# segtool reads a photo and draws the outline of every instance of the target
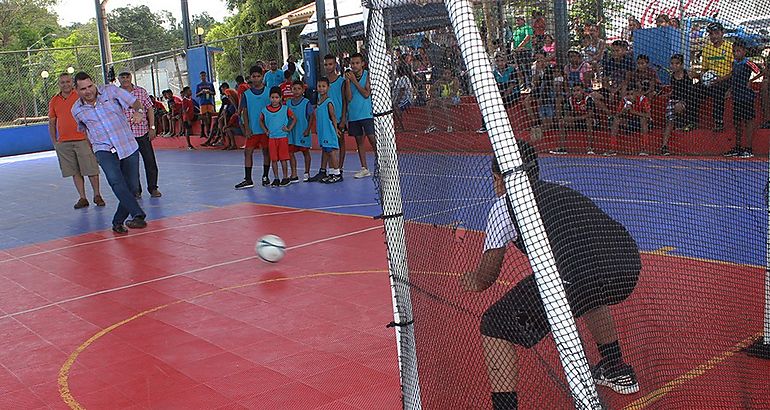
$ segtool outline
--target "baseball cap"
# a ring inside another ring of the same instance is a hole
[[[707,30],[710,31],[724,31],[724,28],[722,24],[718,22],[713,22],[709,24],[708,23]]]

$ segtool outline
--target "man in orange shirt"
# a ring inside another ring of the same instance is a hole
[[[49,134],[56,152],[63,177],[72,177],[76,188],[80,196],[73,208],[78,209],[90,206],[86,197],[84,176],[88,176],[94,192],[93,202],[98,206],[106,206],[100,194],[99,181],[99,170],[96,158],[85,135],[77,130],[77,125],[71,113],[72,106],[79,98],[73,87],[72,75],[64,73],[59,76],[58,82],[60,93],[53,96],[49,103]]]

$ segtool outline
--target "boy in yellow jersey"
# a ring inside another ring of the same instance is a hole
[[[707,26],[709,37],[709,42],[703,47],[703,72],[712,71],[716,73],[718,78],[710,84],[706,86],[707,97],[712,98],[712,114],[714,121],[713,132],[720,132],[724,130],[724,109],[725,95],[729,87],[729,80],[732,67],[733,56],[732,53],[732,45],[724,39],[724,28],[721,23],[713,22]]]

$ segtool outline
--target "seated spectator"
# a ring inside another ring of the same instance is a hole
[[[612,115],[612,111],[607,108],[615,106],[627,93],[628,87],[632,74],[635,69],[634,61],[632,57],[628,52],[628,43],[622,40],[617,40],[612,43],[612,49],[611,54],[605,57],[602,62],[603,69],[602,88],[599,92],[595,92],[591,95],[598,107],[608,116]]]
[[[151,101],[153,105],[155,122],[156,131],[156,135],[163,135],[167,133],[168,125],[167,111],[165,105],[154,96],[150,96]]]
[[[523,80],[523,75],[508,64],[507,59],[503,54],[498,54],[495,58],[495,69],[493,73],[495,78],[505,106],[509,108],[520,99],[521,95],[520,85]]]
[[[650,83],[642,83],[641,87],[627,90],[625,95],[619,103],[616,113],[612,121],[610,132],[613,146],[617,145],[617,136],[621,128],[625,128],[629,132],[638,130],[641,132],[640,139],[641,144],[643,147],[649,132],[649,128],[651,119],[651,101],[647,96],[650,87]],[[604,155],[615,155],[615,151],[611,150]],[[649,155],[642,149],[638,155]]]
[[[636,69],[632,72],[629,87],[632,88],[638,88],[641,83],[646,82],[651,84],[651,94],[658,92],[660,88],[660,81],[658,77],[657,72],[650,64],[650,60],[648,56],[641,53],[637,58],[636,63]],[[648,97],[652,97],[652,95],[648,95]]]
[[[430,124],[425,133],[435,132],[437,128],[435,125],[436,111],[438,111],[438,116],[442,118],[444,124],[447,124],[446,132],[453,132],[452,121],[450,112],[451,108],[460,104],[459,89],[459,81],[453,77],[449,68],[443,68],[441,77],[433,82],[431,89],[431,97],[429,104],[433,111],[430,116]]]
[[[177,124],[180,124],[182,119],[182,98],[174,95],[172,89],[166,89],[162,94],[168,105],[168,112],[167,117],[169,124],[168,133],[164,136],[170,137],[174,137],[178,135],[176,130],[177,128]]]
[[[399,130],[405,130],[403,122],[403,113],[412,105],[413,95],[413,88],[409,73],[409,67],[404,64],[398,64],[396,71],[396,80],[394,83],[393,90],[394,114],[398,131]]]
[[[591,93],[593,76],[590,64],[584,61],[579,51],[571,49],[568,53],[568,62],[563,69],[563,73],[562,90],[557,90],[557,99],[556,106],[558,110],[562,111],[565,106],[565,101],[568,101],[572,89],[576,86],[580,85],[587,92]]]
[[[532,66],[532,92],[529,97],[525,100],[525,106],[530,118],[536,117],[532,124],[532,133],[534,139],[539,139],[542,135],[543,131],[551,128],[555,117],[555,113],[556,93],[554,69],[549,63],[543,50],[538,50],[535,54],[535,61]],[[534,107],[537,107],[537,116],[534,115]]]
[[[668,15],[666,14],[660,14],[656,17],[655,22],[657,27],[665,27],[670,26],[670,19]]]
[[[670,155],[670,150],[668,144],[672,132],[674,128],[682,128],[687,131],[694,129],[695,127],[697,111],[697,105],[694,100],[695,94],[693,79],[685,68],[683,55],[676,54],[671,57],[671,84],[668,90],[664,95],[669,98],[666,110],[666,125],[664,130],[663,139],[661,150],[661,155]]]
[[[243,135],[240,125],[240,119],[238,114],[237,107],[231,100],[231,95],[222,98],[223,107],[222,114],[223,124],[222,131],[224,142],[223,150],[237,150],[238,148],[235,141],[235,137]]]
[[[556,44],[554,38],[551,34],[544,34],[544,43],[542,48],[545,53],[548,60],[549,60],[550,64],[555,66],[557,61],[556,58]]]
[[[560,141],[559,148],[550,152],[554,154],[567,154],[566,145],[567,131],[582,131],[584,130],[589,132],[588,148],[587,153],[593,156],[594,152],[594,139],[593,135],[595,122],[593,113],[591,112],[592,106],[592,100],[581,83],[576,83],[571,87],[571,91],[568,98],[562,124],[561,125]]]
[[[676,29],[680,29],[681,27],[681,23],[679,18],[670,18],[669,25],[671,27]]]
[[[637,18],[629,14],[627,17],[627,26],[622,29],[621,34],[621,39],[631,43],[633,42],[633,32],[637,30],[642,28],[641,24]]]
[[[586,26],[585,33],[581,40],[581,45],[583,48],[583,54],[586,59],[592,66],[594,72],[599,72],[600,65],[606,53],[606,42],[601,36],[600,30],[598,25],[592,24]]]

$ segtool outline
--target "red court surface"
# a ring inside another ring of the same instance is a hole
[[[0,252],[0,409],[125,409],[344,409],[399,408],[401,403],[394,332],[384,326],[393,319],[381,223],[370,218],[254,204],[241,204],[152,222],[147,230],[120,237],[103,231]],[[274,265],[257,260],[253,249],[257,238],[266,233],[279,234],[289,248],[285,259]]]

